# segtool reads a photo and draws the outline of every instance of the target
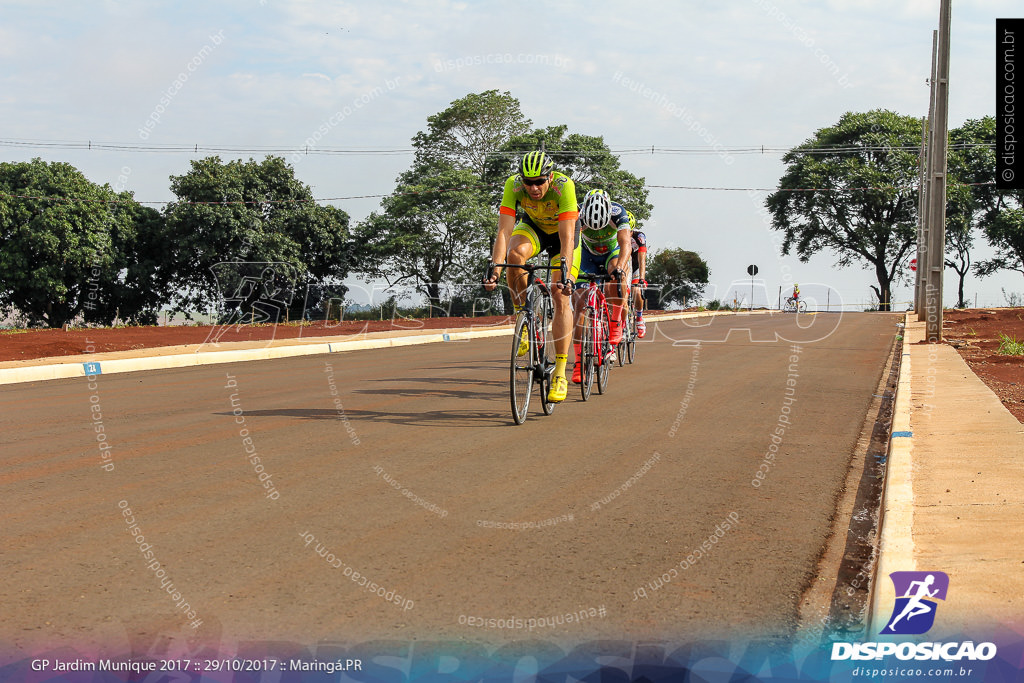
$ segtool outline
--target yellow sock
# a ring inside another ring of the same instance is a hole
[[[556,354],[555,359],[555,369],[554,373],[556,376],[565,377],[565,367],[566,369],[568,354]]]

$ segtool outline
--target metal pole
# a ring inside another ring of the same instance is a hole
[[[942,306],[945,230],[946,178],[948,135],[948,113],[951,0],[941,0],[935,105],[932,129],[934,142],[931,169],[932,186],[929,195],[929,264],[926,281],[926,337],[929,343],[941,342],[943,314]]]
[[[913,301],[914,309],[919,321],[924,321],[923,275],[924,257],[926,250],[925,228],[926,224],[927,196],[927,137],[928,131],[927,120],[922,116],[922,139],[919,162],[919,195],[917,241],[916,259],[917,265],[914,275],[915,281]]]
[[[919,249],[921,253],[918,262],[917,280],[919,284],[918,300],[915,304],[919,322],[925,322],[927,318],[927,305],[925,293],[930,264],[929,252],[930,248],[930,236],[931,220],[929,214],[931,204],[930,199],[933,185],[932,180],[932,171],[933,155],[936,148],[934,137],[934,129],[932,125],[934,118],[937,75],[938,47],[938,31],[933,31],[933,44],[930,83],[930,94],[926,143],[925,164],[925,176],[923,194],[921,205],[921,218],[922,228]]]

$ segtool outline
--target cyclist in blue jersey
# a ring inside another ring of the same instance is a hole
[[[637,336],[643,339],[646,335],[646,326],[643,316],[643,290],[647,288],[646,273],[646,265],[648,249],[648,243],[645,233],[638,229],[635,217],[631,211],[627,211],[631,230],[631,252],[632,272],[631,285],[635,286],[633,294],[633,302],[637,317]]]

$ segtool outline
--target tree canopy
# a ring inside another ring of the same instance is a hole
[[[527,133],[532,122],[522,114],[519,101],[508,92],[500,93],[496,90],[489,90],[478,94],[472,93],[452,102],[449,107],[427,119],[427,130],[419,132],[413,138],[417,165],[432,161],[443,161],[453,167],[471,171],[479,180],[484,177],[489,156],[515,136]]]
[[[892,286],[906,257],[916,243],[918,166],[920,136],[920,121],[882,109],[865,113],[845,113],[835,125],[818,130],[813,137],[783,156],[787,169],[780,181],[778,190],[767,198],[766,205],[772,215],[774,229],[784,232],[782,254],[788,254],[794,249],[802,262],[827,249],[837,254],[837,266],[844,267],[857,263],[874,271],[878,286],[872,285],[882,310],[891,310]]]
[[[969,120],[959,127],[949,131],[949,151],[947,165],[947,186],[945,264],[958,274],[958,307],[966,307],[964,292],[965,279],[972,266],[971,257],[976,232],[983,224],[988,211],[993,205],[994,188],[987,184],[995,176],[995,120],[990,116],[975,120]]]
[[[1024,190],[999,190],[993,184],[975,185],[970,190],[970,201],[967,205],[974,225],[978,226],[995,252],[994,257],[974,264],[977,275],[986,276],[1001,270],[1011,270],[1024,274]],[[981,119],[968,121],[961,128],[951,132],[951,143],[956,132],[958,142],[971,143],[973,147],[950,154],[965,159],[962,163],[964,182],[989,183],[995,178],[996,166],[994,145],[995,141],[995,117],[987,116]],[[954,167],[951,162],[949,171],[954,172]]]
[[[709,281],[710,270],[706,262],[695,252],[677,248],[667,248],[656,251],[648,257],[646,269],[647,278],[651,285],[658,288],[657,300],[651,302],[656,306],[663,308],[673,303],[686,304],[701,296]]]
[[[445,286],[479,281],[482,275],[482,259],[491,243],[495,227],[494,212],[486,203],[486,195],[478,185],[476,176],[469,169],[457,168],[442,159],[421,163],[399,176],[394,194],[382,200],[382,211],[373,213],[356,229],[356,241],[361,248],[359,269],[371,277],[384,278],[390,286],[408,284],[425,296],[431,306],[440,306]]]
[[[173,238],[176,281],[181,290],[177,304],[178,309],[202,308],[214,298],[228,295],[235,283],[217,282],[230,272],[236,279],[243,271],[217,265],[227,263],[288,264],[277,268],[277,275],[301,286],[334,283],[336,291],[345,291],[340,283],[350,268],[352,246],[348,230],[349,216],[339,208],[316,205],[310,188],[296,179],[293,168],[281,157],[269,156],[261,162],[239,160],[224,162],[216,156],[190,162],[192,169],[184,175],[171,177],[171,188],[178,199],[165,207],[168,232]],[[277,289],[281,284],[269,282],[265,285]]]
[[[138,205],[129,193],[116,193],[108,186],[95,185],[70,164],[60,162],[48,163],[36,158],[30,162],[0,163],[0,307],[18,309],[31,323],[59,327],[81,315],[92,321],[110,323],[118,310],[125,319],[156,306],[158,293],[142,290],[141,282],[150,278],[152,263],[138,264],[132,252],[148,252],[152,236],[159,233],[159,221],[153,221],[156,212]]]

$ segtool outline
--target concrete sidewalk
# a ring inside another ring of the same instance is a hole
[[[955,349],[945,344],[925,344],[925,322],[912,322],[908,314],[892,430],[880,546],[868,638],[875,639],[889,617],[896,597],[888,573],[907,570],[947,572],[950,579],[947,599],[939,604],[935,624],[926,637],[931,640],[973,633],[1024,632],[1024,427],[964,362]]]

